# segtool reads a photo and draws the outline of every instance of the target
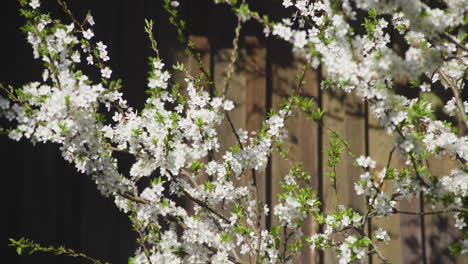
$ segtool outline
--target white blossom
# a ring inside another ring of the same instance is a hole
[[[90,40],[94,35],[93,31],[90,29],[85,30],[87,31],[83,31],[83,37],[86,39]]]
[[[390,240],[390,237],[387,231],[386,231],[381,228],[380,228],[375,231],[375,237],[379,240],[385,242],[387,245]]]
[[[102,69],[101,72],[102,77],[107,79],[111,77],[112,71],[109,67],[106,67]]]
[[[31,0],[29,4],[33,9],[36,9],[40,7],[40,1],[38,0]]]
[[[93,16],[90,14],[89,13],[86,17],[86,22],[87,20],[88,24],[92,26],[96,24],[95,23]]]
[[[360,156],[356,161],[358,165],[364,168],[375,168],[376,163],[372,158],[363,156]]]

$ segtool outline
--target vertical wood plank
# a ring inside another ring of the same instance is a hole
[[[412,264],[416,264],[421,263],[422,256],[422,252],[421,225],[420,221],[418,216],[416,216],[401,214],[400,217],[400,223],[401,245],[402,251],[401,255],[402,259],[404,259],[406,263]],[[419,196],[415,196],[410,200],[402,200],[400,203],[400,210],[406,211],[417,212],[420,210],[419,205]]]
[[[246,118],[245,123],[247,131],[258,131],[262,128],[262,123],[265,118],[266,114],[266,47],[256,36],[245,36],[243,39],[242,48],[240,54],[239,61],[241,64],[241,71],[245,74],[246,80],[246,84],[244,89],[246,89]],[[257,185],[257,200],[263,204],[266,204],[266,171],[259,171],[255,174]],[[266,227],[266,215],[262,215],[260,220],[262,229]],[[270,213],[272,212],[270,207]]]
[[[240,128],[249,131],[257,131],[261,128],[265,113],[265,93],[266,85],[265,72],[266,50],[263,44],[256,37],[250,36],[246,36],[241,39],[240,47],[238,51],[238,58],[234,66],[234,70],[230,78],[229,85],[225,95],[227,99],[232,100],[235,104],[235,108],[229,112],[230,117],[236,130]],[[214,79],[216,87],[218,91],[225,91],[225,78],[231,61],[232,49],[220,49],[215,52],[214,63]],[[216,159],[220,160],[225,153],[227,151],[238,143],[234,133],[226,118],[217,130],[220,138],[220,151],[214,155]],[[256,199],[265,204],[265,172],[256,172],[257,191],[258,190]],[[248,185],[252,180],[253,174],[248,172],[240,180],[240,185]],[[265,216],[262,216],[260,220],[261,227],[265,228]]]
[[[299,159],[304,165],[304,169],[311,174],[311,179],[309,187],[313,190],[315,195],[318,197],[320,192],[319,189],[320,187],[318,178],[319,168],[319,154],[320,156],[318,145],[319,135],[318,137],[319,127],[310,120],[303,114],[299,114],[298,122],[294,126],[298,128],[298,141],[296,145]],[[319,78],[317,70],[308,70],[305,74],[305,85],[301,93],[301,96],[318,99],[319,90]],[[304,246],[301,254],[300,263],[319,263],[319,254],[317,250],[313,250],[308,246]],[[310,236],[319,231],[319,227],[310,216],[306,219],[303,231],[305,236]]]
[[[363,213],[365,206],[365,199],[356,195],[354,189],[354,183],[358,181],[361,170],[353,165],[356,157],[365,154],[366,145],[365,130],[365,117],[364,104],[358,97],[353,94],[345,94],[341,91],[325,90],[322,97],[322,106],[325,111],[323,122],[324,126],[323,131],[323,165],[324,171],[323,176],[323,199],[324,203],[323,207],[326,213],[332,213],[336,208],[336,206],[341,204],[347,207],[353,208],[357,212]],[[330,129],[334,131],[348,142],[355,157],[349,156],[346,148],[341,155],[341,161],[336,167],[336,183],[338,198],[332,188],[328,174],[331,169],[327,167],[327,150],[329,149],[330,137],[332,133]],[[336,254],[330,250],[326,250],[324,254],[324,263],[337,263]]]
[[[270,196],[272,213],[271,223],[273,226],[279,225],[278,219],[274,215],[274,208],[279,202],[278,195],[281,191],[281,184],[291,167],[290,163],[294,163],[297,159],[297,149],[294,145],[298,143],[298,139],[297,130],[292,125],[297,122],[297,115],[294,115],[287,120],[285,125],[288,129],[288,137],[284,140],[283,147],[284,148],[289,150],[289,160],[286,160],[277,153],[273,153],[271,159],[271,198]],[[278,110],[282,99],[287,98],[297,87],[295,76],[298,73],[297,68],[291,54],[283,50],[281,51],[275,50],[273,54],[281,54],[284,58],[272,58],[272,88],[272,109]],[[282,240],[285,241],[285,235],[283,234]],[[285,57],[289,55],[291,57]]]
[[[279,154],[273,153],[271,161],[271,176],[272,188],[271,193],[272,209],[278,202],[278,198],[277,194],[281,191],[280,183],[289,171],[291,167],[299,162],[303,163],[303,168],[312,176],[311,181],[309,186],[302,186],[312,188],[313,192],[318,195],[319,189],[317,173],[318,169],[318,129],[316,125],[303,114],[295,111],[290,119],[285,123],[288,130],[288,137],[284,143],[284,147],[289,150],[288,160],[284,160]],[[273,109],[277,110],[282,99],[289,97],[298,86],[297,75],[306,62],[300,58],[293,55],[290,50],[273,42],[272,51],[272,103]],[[310,70],[306,72],[305,78],[306,84],[302,89],[300,95],[306,97],[318,98],[318,79],[317,72]],[[309,246],[304,246],[301,252],[301,256],[295,259],[295,263],[318,263],[318,252],[311,250]],[[310,217],[305,221],[303,229],[304,236],[309,236],[318,231],[318,227]],[[273,218],[272,225],[278,225],[277,219]]]
[[[343,108],[344,100],[343,95],[329,90],[322,90],[322,107],[325,112],[323,117],[322,142],[323,149],[322,156],[323,165],[322,184],[322,200],[323,204],[322,207],[325,213],[330,213],[337,207],[337,199],[335,191],[332,187],[328,174],[330,170],[327,166],[327,159],[328,161],[327,151],[329,148],[331,134],[331,131],[327,129],[330,128],[340,135],[344,135],[344,127],[345,113]],[[333,250],[330,249],[324,250],[323,259],[324,264],[333,263],[337,263],[336,253]],[[346,169],[342,162],[337,165],[336,171],[337,177],[341,177],[346,174]]]
[[[247,101],[246,76],[240,73],[240,68],[238,63],[234,69],[234,71],[231,76],[231,80],[229,83],[229,87],[226,91],[226,98],[233,101],[236,107],[228,113],[236,130],[240,128],[245,130],[247,117],[246,113],[247,107]],[[215,51],[214,58],[214,70],[215,68],[214,80],[217,90],[225,90],[225,83],[226,73],[230,60],[232,49],[219,49]],[[224,154],[238,143],[234,133],[226,117],[217,129],[219,137],[220,151],[214,154],[216,160],[221,161]],[[251,174],[242,176],[240,184],[245,185],[251,178]],[[247,255],[240,255],[240,249],[237,249],[237,253],[244,261],[248,261]]]
[[[451,244],[460,236],[460,230],[454,227],[455,220],[452,213],[449,214],[428,215],[424,217],[425,229],[425,234],[426,258],[429,263],[464,263],[461,257],[457,259],[449,254],[448,246]],[[451,169],[458,167],[458,164],[447,155],[441,155],[441,158],[431,157],[428,161],[429,168],[431,176],[435,176],[440,178],[444,176],[450,175]],[[443,210],[446,208],[441,208],[440,206],[434,207],[426,202],[425,204],[424,211],[436,211]]]
[[[372,118],[372,114],[370,112],[368,117],[369,149],[369,154],[376,162],[375,175],[385,169],[387,165],[389,154],[394,146],[393,137],[387,134],[376,119]],[[385,257],[392,263],[402,263],[403,259],[401,254],[402,250],[401,240],[402,236],[399,223],[400,223],[400,214],[394,214],[394,215],[380,219],[374,217],[371,221],[371,231],[373,232],[379,228],[383,229],[389,233],[391,240],[388,245],[381,243],[377,243],[377,245]],[[396,150],[394,151],[390,167],[397,169],[404,167],[404,162],[400,160],[399,155]],[[383,191],[391,193],[393,186],[388,184],[383,184]],[[372,263],[380,263],[381,261],[375,254],[372,257]]]
[[[245,130],[246,129],[247,111],[247,92],[246,85],[247,83],[246,76],[240,73],[239,65],[236,65],[233,73],[230,78],[229,87],[226,91],[226,98],[233,101],[235,105],[235,108],[229,112],[230,117],[233,124],[236,129],[241,128]],[[226,71],[228,67],[232,50],[233,49],[222,49],[216,50],[214,59],[215,63],[215,72],[214,76],[215,84],[218,90],[224,90]],[[237,140],[226,118],[218,129],[218,134],[220,138],[220,151],[218,154],[218,158],[222,157],[226,151],[237,144]]]
[[[354,183],[358,181],[359,177],[362,172],[362,169],[354,166],[355,159],[361,155],[365,155],[367,141],[365,137],[366,133],[365,131],[366,125],[364,103],[359,97],[352,93],[344,95],[344,123],[342,125],[343,134],[340,135],[350,144],[350,149],[355,156],[353,157],[349,155],[347,150],[344,150],[342,154],[342,161],[345,168],[345,174],[341,177],[337,176],[337,188],[339,195],[338,203],[352,208],[358,212],[363,213],[365,209],[365,200],[362,196],[357,196],[354,189]]]
[[[246,36],[242,42],[243,46],[239,51],[238,59],[234,66],[234,71],[229,82],[229,86],[225,95],[227,99],[231,100],[235,103],[235,107],[229,114],[235,128],[250,131],[255,131],[261,128],[265,113],[265,89],[266,85],[265,74],[265,60],[266,50],[257,38],[252,36]],[[216,51],[215,60],[215,83],[218,91],[224,91],[226,72],[229,66],[232,49],[221,49]],[[220,127],[218,132],[220,136],[221,143],[220,158],[230,148],[234,146],[238,143],[232,129],[226,119]],[[264,197],[264,175],[260,173],[257,177],[261,197]]]
[[[355,159],[361,155],[366,155],[367,142],[366,135],[366,126],[365,105],[361,98],[353,93],[344,95],[344,122],[342,125],[343,134],[340,135],[350,144],[350,150],[343,150],[342,157],[342,165],[345,171],[346,172],[342,175],[337,174],[337,177],[338,205],[342,204],[346,207],[350,207],[357,212],[364,214],[366,207],[365,197],[357,195],[354,189],[354,184],[359,180],[362,173],[362,169],[354,166]],[[349,151],[351,151],[355,156],[350,156]]]

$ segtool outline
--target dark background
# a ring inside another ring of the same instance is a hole
[[[45,245],[64,246],[98,259],[115,263],[126,263],[136,247],[134,232],[126,215],[118,212],[112,201],[101,197],[90,178],[77,172],[72,165],[63,160],[57,145],[49,144],[38,144],[34,146],[25,140],[16,143],[5,136],[0,136],[1,189],[2,217],[0,243],[2,262],[11,263],[84,263],[76,259],[39,253],[31,256],[18,256],[13,248],[8,247],[8,238],[26,237]],[[114,77],[122,78],[124,96],[133,107],[141,110],[145,98],[144,94],[147,72],[147,56],[152,55],[144,30],[144,18],[155,19],[156,36],[161,54],[167,66],[174,62],[174,54],[181,51],[181,45],[176,42],[175,30],[168,22],[167,15],[163,9],[161,0],[103,0],[95,1],[85,0],[66,1],[79,20],[83,19],[87,11],[91,10],[96,23],[94,27],[95,39],[103,41],[108,47]],[[0,83],[20,87],[27,82],[41,80],[42,68],[41,62],[33,59],[32,50],[19,28],[26,22],[18,13],[19,4],[14,0],[3,1],[0,10],[0,24],[2,28],[0,39]],[[231,46],[235,22],[229,9],[225,6],[214,6],[207,0],[189,0],[181,2],[180,10],[188,25],[187,34],[209,36],[212,50]],[[68,24],[70,20],[61,12],[55,1],[42,0],[41,7]],[[259,26],[250,22],[243,30],[242,34],[259,34]],[[262,11],[267,1],[254,1],[257,10]],[[130,167],[131,161],[123,156],[122,167]]]

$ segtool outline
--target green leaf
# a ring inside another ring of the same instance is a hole
[[[376,18],[378,14],[378,13],[377,9],[373,8],[374,9],[370,9],[368,12],[368,15],[372,18]]]
[[[212,181],[208,181],[204,183],[204,190],[207,191],[211,191],[215,189],[215,187]]]
[[[191,168],[194,173],[198,173],[203,167],[204,164],[198,161],[196,161],[191,164]]]
[[[223,233],[225,234],[221,234],[221,240],[224,242],[228,242],[232,240],[232,237],[230,233]]]
[[[138,136],[142,134],[141,130],[138,128],[134,129],[131,129],[131,130],[134,134]]]

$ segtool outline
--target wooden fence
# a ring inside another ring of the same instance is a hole
[[[62,160],[56,146],[50,145],[41,145],[34,148],[28,143],[14,143],[2,137],[2,165],[5,182],[2,198],[8,224],[2,228],[2,249],[10,263],[58,262],[76,263],[80,262],[62,258],[43,256],[33,258],[17,257],[12,249],[5,248],[7,238],[23,236],[38,240],[47,244],[62,244],[114,263],[125,263],[135,247],[135,237],[125,216],[119,214],[110,201],[101,198],[90,180],[74,172],[73,168]],[[290,150],[290,161],[300,161],[312,176],[310,187],[323,202],[323,207],[327,212],[335,207],[336,201],[327,176],[326,155],[331,128],[351,143],[352,151],[357,155],[369,155],[377,159],[378,169],[382,169],[393,146],[392,140],[370,115],[366,103],[352,95],[318,89],[323,74],[311,70],[306,73],[306,85],[301,92],[303,96],[315,98],[321,108],[326,110],[323,127],[317,126],[299,113],[288,121],[289,133],[286,145]],[[268,110],[277,108],[281,99],[289,95],[298,84],[296,77],[304,61],[293,55],[289,47],[283,43],[260,37],[261,29],[250,23],[242,33],[240,41],[239,58],[226,95],[236,102],[236,109],[231,112],[235,125],[248,130],[258,130]],[[463,263],[450,257],[446,248],[454,236],[453,219],[446,215],[395,215],[385,219],[373,219],[369,224],[368,231],[380,226],[391,233],[392,239],[390,245],[381,245],[384,254],[394,263]],[[145,58],[149,51],[140,49],[147,44],[143,34],[136,34],[137,30],[142,29],[142,18],[155,16],[165,18],[158,4],[141,2],[131,5],[124,1],[108,2],[108,17],[112,18],[105,27],[111,27],[112,23],[122,24],[122,31],[102,32],[107,38],[112,53],[112,45],[117,45],[121,51],[113,59],[115,66],[134,87],[124,87],[124,92],[131,94],[128,101],[143,104]],[[192,24],[190,39],[194,41],[206,68],[210,70],[218,87],[224,85],[225,72],[233,49],[229,46],[233,32],[232,16],[225,7],[214,8],[205,1],[196,2],[188,1],[185,16]],[[337,168],[338,203],[360,210],[364,210],[364,200],[355,195],[354,185],[360,174],[360,170],[352,165],[354,159],[344,154],[343,161]],[[265,173],[260,176],[259,185],[262,191],[258,196],[273,207],[277,202],[277,194],[280,188],[279,183],[289,170],[289,162],[274,154]],[[166,51],[169,62],[185,61],[194,74],[197,70],[193,59],[185,57],[180,46],[163,40],[161,49]],[[323,253],[305,249],[302,258],[296,261],[302,263],[338,263],[330,250]],[[402,201],[397,205],[400,210],[415,212],[431,210],[420,197],[416,197],[410,202]],[[429,167],[434,175],[446,175],[453,165],[450,160],[432,160]],[[220,129],[225,146],[234,144],[234,136],[224,124]],[[305,225],[305,234],[311,234],[318,231],[319,227],[311,222]],[[256,1],[259,10],[270,9],[270,1]],[[275,224],[274,219],[269,216],[264,218],[264,226]],[[399,168],[405,165],[394,156],[392,166]],[[130,24],[134,18],[138,18],[138,28]],[[14,74],[21,69],[13,67],[8,74]],[[174,37],[173,33],[165,32],[163,36]],[[381,263],[376,257],[368,262]],[[271,7],[271,12],[278,14],[279,10]],[[128,167],[131,161],[127,160],[122,163]],[[18,59],[1,53],[11,60]],[[272,1],[277,8],[279,1]],[[18,76],[16,80],[22,80],[23,76]],[[26,66],[33,71],[33,65]],[[383,186],[387,190],[393,186]],[[132,80],[142,77],[141,81]]]

